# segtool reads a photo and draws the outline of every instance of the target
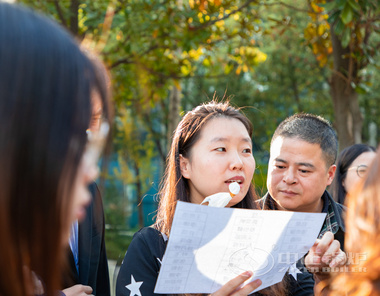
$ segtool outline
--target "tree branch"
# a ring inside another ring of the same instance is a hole
[[[130,64],[134,63],[133,61],[128,58],[123,58],[121,59],[120,59],[115,62],[109,66],[110,69],[114,68],[122,64]]]
[[[289,4],[287,4],[281,1],[277,2],[275,2],[269,3],[263,2],[259,3],[260,5],[271,6],[275,6],[277,5],[286,7],[296,11],[310,13],[310,10],[302,9],[298,7],[293,6]],[[317,12],[312,12],[315,13]]]
[[[79,37],[78,35],[79,31],[78,22],[78,16],[79,0],[71,0],[70,11],[70,30],[75,36]]]
[[[153,128],[153,124],[150,119],[151,117],[149,113],[148,115],[145,111],[143,114],[143,116],[144,120],[149,131],[153,136],[153,140],[155,143],[158,150],[159,155],[161,160],[164,165],[166,161],[166,155],[163,150],[161,146],[160,140],[163,136],[155,131]]]
[[[232,15],[236,14],[236,13],[241,11],[245,8],[249,6],[251,3],[259,1],[257,0],[248,0],[248,1],[238,8],[232,11],[221,18],[218,18],[214,20],[207,22],[200,26],[194,27],[192,27],[192,30],[200,30],[213,25],[214,24],[220,21],[224,20],[228,18]]]
[[[67,29],[68,29],[68,26],[63,14],[63,13],[59,4],[59,0],[54,0],[54,3],[60,20],[63,26]]]
[[[111,64],[110,68],[112,68],[116,67],[121,64],[128,64],[135,63],[132,59],[131,61],[131,57],[123,58],[118,60],[112,64]],[[143,56],[154,50],[158,48],[160,48],[160,46],[156,44],[157,45],[153,45],[144,52],[139,55],[142,56]]]

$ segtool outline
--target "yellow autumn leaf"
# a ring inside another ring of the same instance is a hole
[[[229,64],[227,64],[224,68],[224,72],[225,74],[229,74],[233,69],[233,65]]]
[[[153,32],[153,37],[154,39],[157,38],[159,30],[158,32],[158,29],[155,29]]]
[[[218,28],[222,28],[224,25],[224,20],[222,20],[215,23],[215,24]]]
[[[177,80],[173,80],[173,82],[176,88],[180,91],[181,91],[181,85],[179,81]]]
[[[256,63],[260,63],[265,62],[267,58],[267,54],[266,54],[261,51],[257,49],[255,60]]]
[[[242,68],[241,66],[238,66],[235,72],[237,74],[235,75],[240,75]]]
[[[209,67],[211,64],[210,60],[207,58],[206,57],[203,61],[203,65],[207,67]]]

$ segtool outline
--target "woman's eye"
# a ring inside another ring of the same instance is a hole
[[[223,147],[218,147],[220,148],[216,148],[215,150],[220,152],[224,152],[227,150]]]
[[[250,153],[251,155],[252,151],[250,148],[247,148],[243,150],[243,153]]]

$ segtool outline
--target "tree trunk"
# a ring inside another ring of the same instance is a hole
[[[361,143],[362,139],[362,130],[363,120],[359,105],[357,94],[352,86],[352,81],[357,81],[358,70],[357,65],[354,59],[350,59],[350,52],[349,48],[343,48],[340,41],[334,32],[334,25],[331,28],[331,37],[333,49],[333,64],[334,62],[333,72],[330,81],[330,91],[333,102],[335,119],[334,125],[336,130],[337,130],[339,143],[339,152],[346,147],[355,143]]]
[[[73,35],[79,37],[79,33],[78,18],[79,0],[73,0],[71,1],[70,10],[70,30]]]
[[[173,85],[169,98],[169,103],[168,122],[167,139],[168,147],[167,151],[170,151],[171,142],[172,142],[173,133],[176,127],[179,122],[179,114],[181,103],[180,94],[180,90],[174,85]]]
[[[296,67],[294,66],[293,59],[294,58],[290,57],[288,59],[289,76],[291,83],[291,88],[293,92],[294,97],[297,107],[297,112],[302,112],[303,110],[299,94],[298,83],[297,78],[295,74]],[[290,47],[288,45],[288,50],[291,51]]]
[[[136,182],[137,199],[138,203],[137,204],[138,212],[138,216],[139,226],[140,228],[144,227],[144,220],[143,203],[142,188],[139,171],[139,167],[137,163],[137,162],[134,161],[134,166]]]

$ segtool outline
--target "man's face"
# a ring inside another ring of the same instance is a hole
[[[291,138],[277,137],[271,145],[268,171],[267,186],[270,195],[285,209],[290,211],[305,212],[321,212],[323,207],[322,195],[327,186],[331,184],[335,173],[335,165],[328,167],[324,158],[319,144],[312,144],[296,138]]]

